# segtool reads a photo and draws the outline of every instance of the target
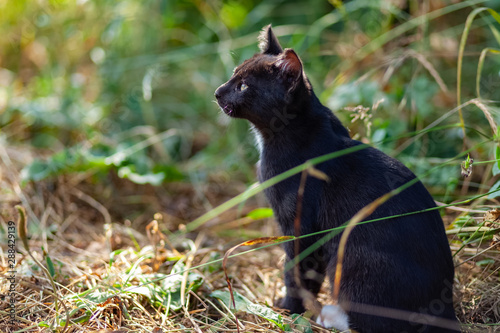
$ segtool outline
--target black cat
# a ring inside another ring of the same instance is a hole
[[[367,332],[458,332],[458,323],[454,313],[452,291],[454,267],[442,220],[438,212],[434,210],[426,212],[392,218],[356,226],[347,242],[340,287],[339,305],[329,305],[324,307],[317,321],[325,326]],[[222,110],[231,117],[248,119],[254,127],[260,151],[259,181],[263,182],[312,158],[359,145],[361,143],[351,139],[347,130],[326,106],[320,103],[303,71],[301,60],[292,49],[282,49],[270,26],[266,26],[261,34],[260,52],[236,68],[231,79],[216,90],[215,95]],[[361,209],[379,197],[415,178],[414,174],[401,163],[376,149],[369,147],[319,164],[316,167],[331,178],[328,182],[312,177],[308,177],[303,198],[300,233],[304,235],[342,225]],[[329,277],[333,286],[339,235],[299,262],[300,285],[317,295],[325,276]],[[286,235],[294,235],[294,223],[300,174],[279,182],[265,191],[282,231]],[[424,210],[435,206],[433,199],[421,183],[417,182],[379,207],[366,220]],[[281,306],[293,313],[303,313],[305,309],[292,270],[285,271],[286,296]],[[323,235],[303,238],[300,243],[301,251],[317,242]],[[284,247],[289,262],[295,256],[293,243],[287,243]]]

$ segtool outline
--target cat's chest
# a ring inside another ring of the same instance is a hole
[[[292,175],[281,180],[272,186],[265,189],[264,192],[271,206],[278,217],[290,216],[295,210],[297,194],[299,187],[300,179],[300,175]],[[273,163],[267,163],[261,159],[260,163],[258,179],[262,183],[276,177],[283,177],[281,175],[292,167],[284,167],[281,165],[276,165]]]
[[[272,186],[266,189],[265,192],[271,201],[276,200],[290,193],[294,193],[298,190],[299,184],[299,175],[292,175],[281,180]],[[258,164],[258,177],[260,182],[262,183],[271,179],[275,177],[283,177],[282,174],[297,165],[288,164],[286,165],[274,162],[269,162],[264,159],[261,159]]]
[[[291,147],[274,147],[271,149],[265,147],[260,151],[259,172],[258,176],[261,183],[272,178],[305,162],[307,158],[303,156],[299,150]]]

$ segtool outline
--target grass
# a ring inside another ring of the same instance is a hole
[[[500,164],[498,91],[499,47],[498,4],[486,1],[425,1],[422,7],[417,1],[389,2],[366,1],[264,2],[143,2],[100,3],[91,0],[77,4],[57,0],[45,6],[19,1],[14,7],[0,3],[0,30],[7,38],[0,40],[0,160],[2,273],[0,280],[0,329],[7,332],[113,332],[219,332],[240,330],[252,332],[327,332],[304,317],[289,316],[273,305],[283,294],[283,253],[276,244],[237,247],[225,263],[234,292],[237,311],[232,310],[222,263],[224,254],[238,244],[257,238],[279,235],[261,190],[333,156],[321,157],[257,186],[252,165],[258,159],[245,123],[217,118],[217,108],[212,101],[215,88],[229,77],[234,66],[257,51],[256,34],[260,28],[271,21],[283,45],[297,50],[321,100],[332,108],[359,140],[377,147],[405,162],[423,181],[440,205],[456,267],[455,293],[457,314],[465,332],[500,331],[500,264],[498,198],[491,192],[499,187]],[[8,221],[18,221],[15,204],[26,208],[27,235],[16,238],[16,275],[15,296],[18,325],[9,325]],[[318,297],[324,305],[331,297],[326,284]]]
[[[74,332],[125,327],[133,331],[150,331],[159,326],[165,331],[214,331],[235,330],[235,318],[227,298],[225,303],[214,297],[214,292],[228,290],[221,264],[222,253],[237,239],[264,234],[277,234],[276,230],[265,231],[270,221],[257,219],[235,220],[242,213],[233,207],[208,227],[202,228],[196,234],[174,237],[167,230],[184,230],[184,223],[164,213],[157,213],[153,222],[141,229],[137,226],[118,223],[91,225],[81,223],[82,218],[93,219],[93,214],[103,214],[97,209],[74,199],[72,210],[64,204],[71,190],[62,179],[58,184],[58,193],[50,195],[50,200],[32,205],[35,215],[41,210],[64,223],[56,232],[49,232],[38,241],[31,240],[31,249],[49,248],[48,253],[32,250],[39,261],[47,263],[48,257],[53,264],[51,276],[56,282],[57,294],[70,310],[71,325],[69,331]],[[458,215],[453,209],[461,209],[459,213],[467,214],[469,221],[448,231],[458,267],[456,284],[457,312],[466,329],[479,322],[496,323],[498,319],[495,309],[498,305],[499,294],[498,285],[498,249],[481,239],[486,235],[485,230],[478,231],[478,227],[484,227],[483,218],[485,206],[475,209],[469,208],[470,203],[464,203],[450,206],[445,218],[449,221]],[[276,265],[276,258],[283,257],[280,249],[274,245],[239,253],[229,260],[227,267],[233,288],[253,304],[272,305],[283,292],[280,268],[284,263]],[[17,271],[19,275],[17,301],[21,327],[41,332],[56,321],[51,282],[30,258],[26,257],[19,264]],[[236,314],[243,331],[280,331],[279,325],[265,318],[272,317],[268,312],[265,317],[243,310]],[[281,315],[279,324],[292,331],[299,331],[292,319],[275,308],[274,313]],[[497,215],[491,215],[487,231],[495,227]],[[60,327],[64,326],[66,315],[61,309],[58,317]],[[229,238],[222,233],[231,225],[236,229]],[[329,296],[325,286],[319,298],[325,301]],[[254,202],[248,204],[243,213],[258,205]],[[326,331],[312,325],[314,332]],[[181,276],[172,275],[176,270],[181,272]],[[2,283],[3,288],[8,288],[9,283]]]

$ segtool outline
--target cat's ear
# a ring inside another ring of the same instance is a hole
[[[291,49],[285,49],[282,55],[280,55],[278,60],[274,63],[276,67],[280,70],[281,74],[286,78],[289,83],[291,83],[291,88],[294,88],[298,82],[302,79],[303,72],[303,68],[302,63],[300,59],[296,53]]]
[[[260,42],[259,46],[261,53],[271,55],[277,55],[283,52],[283,50],[277,38],[274,34],[272,30],[271,25],[266,25],[268,26],[264,27],[258,38]]]

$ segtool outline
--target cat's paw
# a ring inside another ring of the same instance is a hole
[[[285,298],[279,299],[276,305],[280,308],[287,310],[292,314],[301,314],[305,312],[306,310],[304,306],[303,305],[302,300],[286,296]]]
[[[334,328],[343,331],[348,330],[349,328],[348,316],[339,305],[325,305],[322,309],[320,314],[317,319],[316,322],[326,328]]]

